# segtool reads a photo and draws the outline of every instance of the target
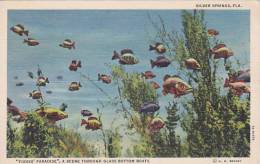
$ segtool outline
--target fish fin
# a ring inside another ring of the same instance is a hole
[[[102,80],[101,79],[101,76],[98,72],[98,81]]]
[[[153,60],[151,59],[150,61],[152,69],[153,67],[154,69],[155,64]]]
[[[29,31],[27,30],[22,32],[27,36],[29,35]]]
[[[113,53],[112,60],[119,59],[120,58],[119,54],[115,51],[113,51]]]
[[[19,27],[22,29],[24,29],[23,25],[19,24],[15,25]]]
[[[72,46],[74,50],[75,48],[75,41],[73,41]]]
[[[84,119],[82,119],[81,122],[81,126],[87,123],[88,122]]]
[[[81,66],[81,61],[79,60],[77,64],[77,67],[81,68],[82,64]]]
[[[157,59],[157,60],[164,59],[167,57],[160,55],[162,56],[158,56]]]
[[[166,74],[163,79],[164,82],[166,80],[170,77],[172,77],[168,74]]]
[[[149,51],[155,50],[155,46],[151,45],[149,45]]]
[[[7,96],[7,104],[8,106],[12,104],[13,101],[9,98]]]

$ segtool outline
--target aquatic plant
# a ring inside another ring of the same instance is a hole
[[[163,44],[167,46],[169,51],[167,55],[179,65],[179,69],[182,75],[185,76],[193,87],[193,95],[190,99],[178,103],[182,104],[186,112],[181,121],[182,127],[187,134],[187,139],[188,156],[195,157],[214,157],[237,156],[244,157],[249,156],[250,130],[249,122],[250,110],[250,96],[246,96],[240,97],[230,92],[225,92],[223,88],[224,81],[218,77],[218,70],[223,67],[227,74],[234,72],[236,66],[238,69],[240,65],[234,66],[236,62],[230,63],[232,62],[225,58],[223,63],[219,60],[215,60],[210,53],[210,50],[213,45],[220,43],[215,36],[211,39],[207,34],[207,29],[206,24],[204,21],[204,12],[195,10],[192,12],[186,11],[182,11],[183,36],[176,33],[168,32],[162,19],[160,18],[161,26],[155,26],[158,32],[157,39],[161,40]],[[184,68],[183,61],[190,57],[195,59],[201,64],[201,70],[192,72]],[[243,149],[238,148],[243,146]]]

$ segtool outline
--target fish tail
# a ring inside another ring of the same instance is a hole
[[[72,46],[74,50],[75,48],[75,41],[73,41]]]
[[[49,81],[47,77],[45,81],[47,82],[45,83],[49,83]]]
[[[98,72],[98,81],[102,80],[101,79],[101,76]]]
[[[153,67],[154,69],[155,64],[153,60],[151,59],[150,61],[152,69]]]
[[[29,93],[29,97],[32,97],[32,93]]]
[[[29,35],[29,31],[27,30],[28,31],[23,31],[23,32],[27,37]]]
[[[87,122],[87,121],[83,119],[81,121],[81,126],[88,123]]]
[[[112,60],[118,59],[119,58],[119,54],[115,51],[113,51],[113,52]]]
[[[82,87],[81,83],[79,81],[78,85],[79,83],[79,87]]]
[[[27,43],[29,41],[25,39],[24,39],[23,43]]]
[[[149,51],[155,50],[155,46],[151,45],[149,45]]]
[[[77,64],[77,67],[81,68],[81,61],[79,60]]]

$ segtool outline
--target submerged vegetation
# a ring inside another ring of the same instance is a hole
[[[96,157],[100,156],[113,157],[120,157],[124,156],[133,157],[248,157],[250,153],[250,95],[242,96],[235,93],[231,90],[227,91],[223,90],[224,80],[218,77],[219,69],[224,69],[224,72],[228,75],[238,71],[239,67],[235,69],[227,57],[223,60],[215,60],[212,55],[211,48],[221,43],[215,36],[209,36],[207,30],[204,20],[204,11],[199,11],[189,12],[184,10],[182,14],[183,34],[177,34],[166,29],[165,24],[160,17],[161,24],[152,22],[158,33],[154,39],[163,43],[167,48],[166,56],[174,62],[175,69],[179,70],[178,77],[183,77],[192,88],[191,93],[186,99],[176,97],[166,106],[159,106],[160,110],[166,110],[166,117],[164,121],[156,111],[160,95],[154,87],[138,72],[130,73],[124,70],[124,66],[117,64],[108,66],[111,70],[111,76],[113,83],[117,88],[117,97],[111,101],[124,117],[125,121],[123,125],[113,127],[108,130],[102,127],[99,129],[102,133],[104,146],[104,154],[100,154],[93,144],[88,143],[87,139],[83,139],[78,133],[59,126],[55,123],[50,123],[46,118],[41,116],[34,112],[29,112],[21,128],[14,128],[11,117],[8,117],[7,130],[8,140],[7,145],[8,157]],[[188,58],[196,59],[199,65],[197,70],[187,70],[184,66],[184,61]],[[123,148],[123,132],[126,138],[133,141],[125,151]],[[139,108],[144,108],[148,103],[154,111],[141,112]],[[180,126],[185,134],[182,139],[175,130]],[[98,109],[99,119],[102,125],[102,116]],[[160,53],[165,51],[158,49]]]

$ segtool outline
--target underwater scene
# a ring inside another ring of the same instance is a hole
[[[8,86],[7,109],[8,118],[7,125],[7,158],[87,157],[232,157],[249,157],[250,152],[250,10],[90,10],[8,10],[8,31],[7,78]]]

